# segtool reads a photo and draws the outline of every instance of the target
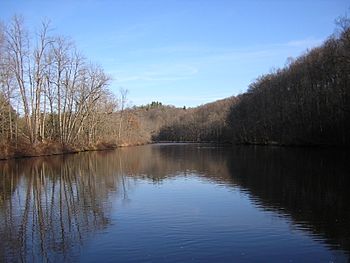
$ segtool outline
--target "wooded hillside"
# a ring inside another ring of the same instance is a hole
[[[162,127],[157,135],[153,136],[153,140],[158,141],[180,141],[203,142],[231,142],[231,132],[227,120],[230,108],[236,101],[236,97],[231,97],[225,99],[202,105],[198,107],[187,109],[183,115],[182,115],[176,120]]]
[[[250,85],[246,92],[238,96],[211,103],[189,110],[176,121],[161,128],[158,135],[152,138],[157,141],[207,141],[258,144],[301,145],[350,145],[350,23],[348,19],[339,20],[340,31],[330,37],[322,45],[307,52],[298,58],[290,60],[285,67],[260,77]]]
[[[350,30],[348,21],[343,20],[342,32],[337,35],[332,36],[322,45],[307,52],[293,61],[285,67],[274,72],[260,77],[248,87],[248,91],[238,97],[238,103],[232,106],[229,115],[229,121],[233,136],[233,141],[241,143],[256,143],[263,144],[275,142],[279,144],[318,145],[350,145]]]

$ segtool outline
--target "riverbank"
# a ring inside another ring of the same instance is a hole
[[[301,143],[282,143],[274,141],[258,142],[251,142],[245,141],[247,142],[238,142],[233,144],[238,145],[257,146],[270,146],[283,147],[302,148],[349,148],[350,145],[344,144],[345,145],[334,144],[328,143],[330,144],[322,143],[313,143],[309,142]]]
[[[89,151],[99,151],[117,149],[115,148],[143,145],[147,143],[135,142],[137,143],[123,143],[119,144],[108,142],[102,142],[92,145],[65,145],[55,142],[44,142],[34,145],[27,143],[22,143],[17,145],[0,145],[0,160],[5,160],[25,158],[45,156],[59,155],[66,154],[70,154]]]
[[[232,142],[226,141],[222,142],[212,141],[155,141],[151,143],[174,144],[213,144],[221,146],[231,146],[235,145],[240,146],[253,146],[280,147],[285,148],[283,147],[300,148],[341,148],[349,149],[350,145],[327,144],[317,143],[306,143],[308,142],[302,143],[281,143],[276,141],[254,142],[249,141],[241,142]]]

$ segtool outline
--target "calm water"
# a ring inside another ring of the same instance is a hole
[[[166,262],[350,262],[350,173],[349,152],[336,150],[296,149],[265,147],[236,147],[228,148],[194,144],[172,145],[163,144],[119,149],[115,151],[83,153],[71,155],[0,162],[0,262]]]

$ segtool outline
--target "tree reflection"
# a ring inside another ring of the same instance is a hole
[[[232,153],[232,161],[229,165],[233,180],[243,189],[249,193],[256,204],[266,210],[272,210],[282,215],[290,216],[294,222],[294,226],[313,235],[320,236],[334,249],[341,247],[350,253],[350,211],[349,206],[350,194],[349,190],[350,182],[350,166],[348,162],[349,151],[334,149],[300,149],[272,147],[237,147]]]
[[[2,239],[0,246],[0,254],[2,258],[9,258],[15,262],[64,260],[66,261],[75,257],[72,247],[78,247],[89,234],[107,226],[109,222],[110,203],[106,201],[111,191],[116,191],[119,184],[120,179],[115,172],[115,166],[111,165],[110,159],[96,158],[97,154],[83,154],[66,157],[42,158],[24,160],[15,162],[8,162],[1,166],[2,170],[2,182],[0,190],[1,201],[0,206],[0,235]]]
[[[156,183],[161,183],[164,179],[178,175],[187,176],[195,173],[203,177],[203,179],[212,180],[225,183],[232,183],[231,177],[228,168],[229,157],[227,154],[229,149],[222,147],[213,147],[212,145],[200,144],[184,144],[180,147],[174,144],[168,145],[158,145],[139,147],[122,148],[118,150],[121,159],[124,166],[125,173],[129,175],[135,175],[139,178],[148,179]]]

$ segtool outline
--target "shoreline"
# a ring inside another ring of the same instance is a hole
[[[153,142],[137,143],[124,143],[119,145],[110,143],[100,143],[95,145],[87,146],[73,146],[61,145],[57,143],[41,144],[34,146],[29,144],[25,145],[27,150],[19,149],[15,149],[16,151],[11,152],[8,154],[0,155],[0,161],[12,160],[29,158],[50,156],[70,154],[85,152],[113,150],[118,148],[129,147],[146,145],[157,144],[213,144],[223,146],[262,146],[271,147],[294,148],[317,148],[321,149],[330,148],[349,149],[349,145],[317,144],[283,144],[274,142],[268,143],[255,143],[251,142],[239,143],[226,142],[204,141],[200,142],[196,141],[151,141]],[[28,147],[31,147],[29,151],[28,152]]]
[[[70,154],[74,154],[83,152],[98,151],[113,150],[118,148],[151,144],[149,143],[136,143],[132,144],[124,143],[119,145],[110,143],[100,143],[95,145],[87,146],[75,146],[63,145],[55,143],[44,144],[39,144],[35,146],[28,144],[25,145],[25,150],[22,146],[21,149],[5,149],[5,153],[1,152],[0,155],[0,161],[12,160],[29,158],[50,156]],[[6,154],[9,150],[11,151]]]

